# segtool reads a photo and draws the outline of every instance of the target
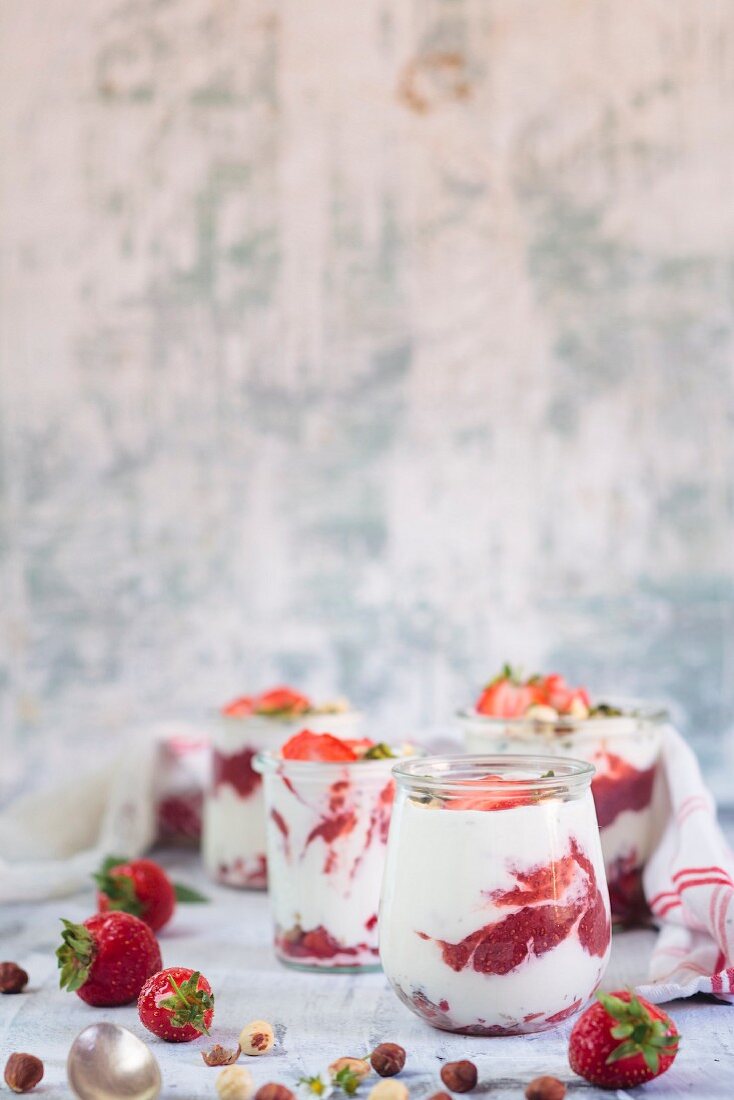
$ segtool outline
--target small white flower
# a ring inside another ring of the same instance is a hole
[[[303,1092],[309,1097],[316,1097],[320,1100],[325,1100],[332,1095],[334,1089],[328,1069],[326,1069],[317,1074],[310,1076],[304,1076],[298,1079],[298,1084]]]

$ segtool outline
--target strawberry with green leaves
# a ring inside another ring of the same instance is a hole
[[[172,967],[160,971],[149,978],[140,992],[138,1000],[139,1017],[144,1026],[154,1034],[168,1042],[188,1042],[204,1034],[208,1034],[214,1014],[214,996],[208,981],[200,972],[183,967]]]
[[[679,1040],[677,1028],[667,1013],[628,990],[609,994],[599,993],[597,1002],[584,1012],[573,1027],[569,1041],[569,1061],[572,1069],[591,1083],[603,1088],[616,1089],[632,1087],[645,1083],[667,1071],[676,1057]]]
[[[60,987],[76,994],[88,1004],[95,1006],[115,1006],[127,1004],[135,1000],[147,979],[161,968],[161,954],[157,940],[148,925],[132,914],[116,911],[92,916],[80,925],[63,919],[62,943],[56,953],[61,972]]]
[[[144,858],[127,861],[121,858],[112,856],[105,860],[99,872],[93,876],[98,886],[98,911],[103,912],[115,910],[127,912],[139,917],[155,931],[160,930],[172,917],[177,902],[203,902],[207,900],[204,896],[189,888],[173,883],[160,865],[149,859]]]

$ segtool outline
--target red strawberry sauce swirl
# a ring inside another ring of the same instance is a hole
[[[598,771],[592,782],[592,790],[600,828],[609,827],[623,811],[639,812],[651,803],[656,769],[655,765],[643,770],[638,770],[621,757],[611,753],[605,752],[599,754],[595,761]]]
[[[287,932],[278,931],[276,935],[276,947],[282,955],[295,959],[333,960],[343,958],[350,960],[365,954],[375,956],[378,950],[374,945],[363,943],[352,945],[343,945],[322,925],[306,931],[297,927]]]
[[[214,749],[213,756],[213,774],[212,778],[214,791],[218,790],[223,784],[230,784],[241,798],[247,798],[262,784],[262,777],[253,769],[252,762],[258,750],[246,747],[229,755]]]
[[[593,865],[573,838],[569,854],[550,865],[512,873],[519,884],[508,891],[495,891],[489,896],[496,907],[521,905],[515,911],[478,929],[457,943],[437,940],[444,962],[456,973],[468,967],[480,973],[499,975],[510,973],[531,957],[541,957],[575,932],[583,950],[589,955],[603,957],[609,943],[611,930],[603,899],[598,887]],[[583,887],[574,891],[568,889],[580,873]],[[421,938],[430,939],[425,933],[417,932]],[[559,899],[569,893],[568,901]]]

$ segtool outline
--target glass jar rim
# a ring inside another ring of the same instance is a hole
[[[308,719],[316,719],[320,721],[325,718],[341,719],[345,716],[363,718],[363,712],[351,706],[347,709],[336,711],[325,709],[315,708],[305,712],[291,714],[283,713],[264,713],[254,712],[243,715],[231,715],[225,714],[222,708],[210,708],[210,715],[227,723],[244,723],[256,720],[271,724],[275,727],[281,724],[293,723],[302,721],[304,728],[308,728]]]
[[[491,726],[501,726],[513,729],[533,729],[555,731],[561,727],[559,734],[592,732],[597,733],[599,728],[606,728],[609,736],[628,736],[630,731],[613,728],[619,723],[630,720],[640,720],[658,725],[670,722],[670,713],[663,704],[604,695],[603,701],[620,709],[622,713],[609,715],[601,714],[582,717],[559,714],[557,720],[548,721],[529,715],[510,717],[484,714],[476,710],[473,706],[460,708],[456,713],[457,718]]]
[[[497,794],[507,793],[516,794],[536,792],[550,793],[589,787],[596,770],[593,764],[573,758],[541,755],[503,754],[456,754],[412,758],[393,766],[392,773],[399,785],[404,788],[458,793],[479,791]],[[513,771],[534,772],[538,774],[511,777],[503,773]]]
[[[390,757],[368,760],[359,759],[351,761],[320,761],[296,760],[285,758],[274,752],[262,749],[254,757],[252,762],[254,770],[263,775],[280,771],[296,778],[306,779],[310,778],[315,779],[324,774],[332,777],[338,772],[345,769],[357,769],[357,774],[375,778],[383,777],[390,774],[398,759],[414,759],[413,755],[404,758]],[[419,751],[416,747],[415,753],[416,757]]]

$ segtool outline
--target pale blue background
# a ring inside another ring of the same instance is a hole
[[[379,728],[404,731],[444,722],[506,658],[609,689],[667,699],[694,740],[721,795],[730,795],[734,591],[732,450],[734,301],[734,10],[730,5],[506,0],[323,0],[319,3],[182,0],[6,0],[2,7],[2,411],[0,696],[6,780],[74,745],[99,752],[137,721],[201,714],[232,693],[286,678],[314,691],[347,693]]]

